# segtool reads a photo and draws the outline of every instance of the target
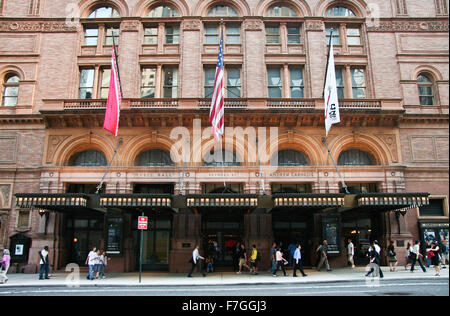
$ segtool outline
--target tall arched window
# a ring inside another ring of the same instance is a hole
[[[167,5],[161,5],[151,9],[147,15],[149,17],[178,17],[179,15],[178,11],[172,7]]]
[[[338,165],[345,166],[356,166],[371,165],[375,165],[376,161],[373,156],[369,153],[358,149],[348,149],[350,150],[343,151],[339,156],[338,161]]]
[[[266,16],[271,17],[297,17],[298,15],[296,11],[289,7],[282,5],[275,5],[271,7],[270,7],[266,14]]]
[[[336,7],[332,7],[326,11],[326,16],[343,17],[356,17],[356,14],[350,9],[346,7],[342,6],[334,6]]]
[[[238,16],[238,12],[233,8],[229,6],[225,5],[217,5],[208,10],[207,16]]]
[[[69,165],[73,166],[82,167],[102,166],[106,166],[107,164],[105,155],[100,151],[96,150],[88,150],[77,153],[70,160]]]
[[[119,12],[115,9],[111,7],[103,6],[104,7],[99,7],[93,10],[88,17],[89,18],[120,18],[120,16]]]
[[[153,149],[140,153],[136,160],[136,165],[139,166],[147,166],[151,167],[158,166],[173,166],[174,164],[168,152],[160,149]]]
[[[14,74],[7,74],[4,78],[2,96],[2,105],[5,106],[15,106],[17,105],[19,89],[19,81],[20,81],[18,76]]]
[[[279,166],[304,166],[308,165],[308,161],[304,153],[301,152],[296,150],[281,150],[274,154],[274,155],[271,160],[273,165],[277,162],[278,167]]]
[[[420,74],[417,79],[418,90],[419,94],[420,105],[434,105],[434,97],[433,90],[434,92],[433,82],[428,75],[424,74]]]
[[[216,155],[213,151],[208,155],[204,157],[204,166],[239,166],[241,165],[240,161],[241,161],[238,157],[235,152],[228,151],[226,150],[222,150],[220,156],[220,154]]]

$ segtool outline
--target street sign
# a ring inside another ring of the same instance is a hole
[[[143,216],[139,216],[138,219],[138,229],[141,230],[147,230],[148,226],[148,217]]]

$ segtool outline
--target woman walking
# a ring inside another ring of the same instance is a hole
[[[405,262],[406,262],[405,266],[405,270],[407,270],[409,265],[410,266],[411,266],[413,261],[411,257],[412,250],[412,246],[410,242],[407,243],[406,252],[406,258]]]
[[[1,264],[0,280],[0,284],[3,284],[7,282],[8,280],[7,273],[10,266],[10,259],[11,261],[10,253],[8,249],[4,249],[3,254],[3,256],[0,262]]]
[[[436,241],[432,243],[432,247],[427,253],[428,258],[432,259],[431,260],[431,264],[434,265],[434,268],[436,272],[435,276],[440,276],[440,256],[439,251],[440,253],[440,249]]]
[[[388,247],[388,261],[390,266],[390,270],[391,272],[395,272],[398,262],[396,255],[394,243],[393,241],[390,241],[390,245]]]
[[[276,277],[278,269],[281,267],[281,268],[283,272],[284,276],[288,276],[284,267],[285,263],[285,262],[289,262],[287,260],[283,258],[283,255],[281,251],[281,247],[278,247],[277,252],[276,250],[276,255],[277,267],[273,273],[273,276]]]
[[[381,265],[380,254],[376,251],[374,246],[372,244],[369,249],[370,267],[371,268],[369,272],[365,275],[367,277],[371,275],[371,274],[375,272],[375,267],[377,270],[376,276],[377,275],[379,275],[380,279],[384,277],[381,269],[380,266]]]

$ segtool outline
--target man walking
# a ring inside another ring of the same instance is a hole
[[[45,246],[44,249],[39,252],[40,260],[40,267],[39,280],[43,280],[44,278],[44,272],[45,274],[45,279],[49,279],[49,261],[48,250],[49,250],[48,246]]]
[[[96,265],[98,254],[97,256],[97,251],[96,247],[93,247],[92,251],[90,251],[86,259],[85,265],[86,264],[87,264],[89,268],[87,279],[92,280],[96,279],[95,278],[94,274],[95,268],[95,263]]]
[[[319,248],[315,251],[319,253],[320,259],[317,269],[319,272],[321,269],[323,264],[325,264],[327,271],[331,271],[331,269],[329,265],[327,254],[328,248],[327,240],[324,240],[322,245],[318,247]]]
[[[278,270],[276,257],[277,248],[277,244],[274,242],[271,249],[271,254],[270,254],[272,266],[270,270],[271,273],[275,275],[277,268]]]
[[[351,239],[348,239],[348,248],[347,246],[348,254],[348,262],[351,263],[351,268],[353,269],[355,268],[354,259],[354,244],[353,244]]]
[[[192,264],[191,270],[190,271],[188,275],[188,277],[192,277],[192,274],[195,268],[197,268],[198,272],[199,272],[204,276],[202,277],[206,277],[206,273],[204,273],[201,267],[199,260],[200,259],[204,260],[204,258],[199,255],[199,250],[200,246],[198,245],[196,245],[194,250],[192,254],[192,257],[189,262]]]
[[[241,274],[242,270],[243,265],[244,266],[251,272],[252,270],[247,264],[248,261],[247,254],[245,247],[245,246],[242,242],[241,247],[239,254],[239,270],[237,273],[237,274]]]
[[[296,249],[294,253],[293,260],[294,258],[294,266],[293,277],[297,277],[296,273],[297,269],[302,273],[303,277],[306,277],[308,275],[304,273],[303,267],[301,253],[301,245],[299,244]]]
[[[418,240],[416,240],[414,245],[410,254],[412,262],[411,267],[411,272],[414,272],[414,267],[416,263],[417,261],[425,274],[426,270],[420,258],[424,256],[420,253],[420,241]]]

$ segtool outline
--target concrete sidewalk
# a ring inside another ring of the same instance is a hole
[[[73,280],[75,274],[65,273],[56,273],[52,274],[49,280],[39,280],[38,274],[12,274],[8,275],[9,281],[5,284],[0,284],[0,287],[10,287],[81,286],[112,287],[141,286],[193,286],[236,285],[275,284],[305,284],[329,282],[340,282],[363,281],[367,278],[363,277],[367,269],[360,267],[354,269],[346,268],[339,268],[329,272],[323,271],[322,273],[312,269],[306,269],[307,277],[302,277],[298,271],[298,278],[292,277],[292,270],[287,271],[289,276],[284,277],[279,270],[277,278],[265,271],[257,275],[251,275],[245,272],[239,275],[232,272],[223,272],[211,273],[204,277],[198,273],[194,273],[192,278],[188,278],[185,274],[175,274],[160,272],[148,272],[142,273],[141,283],[139,283],[139,272],[127,273],[116,273],[106,274],[106,278],[91,281],[86,279],[86,272],[81,272],[78,279]],[[449,280],[449,269],[441,269],[441,276],[435,276],[435,272],[433,268],[429,269],[424,274],[421,270],[417,270],[413,273],[407,271],[402,267],[398,268],[396,272],[390,272],[388,267],[382,267],[384,275],[384,280],[438,279]]]

